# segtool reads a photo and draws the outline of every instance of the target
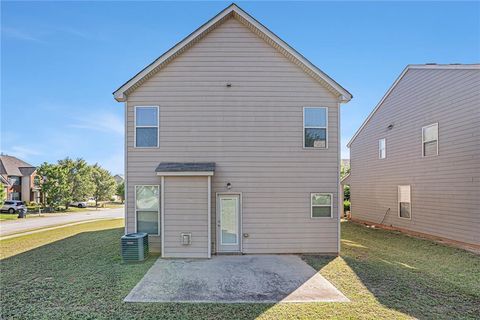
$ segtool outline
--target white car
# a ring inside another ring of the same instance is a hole
[[[87,206],[87,202],[83,201],[75,201],[77,202],[72,202],[68,205],[73,206],[80,208],[86,208]]]
[[[3,206],[0,209],[1,212],[7,212],[12,214],[21,210],[25,213],[27,212],[27,209],[23,201],[13,200],[8,200],[6,201],[5,201]]]

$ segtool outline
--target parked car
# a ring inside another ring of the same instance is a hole
[[[0,210],[2,212],[7,212],[12,214],[19,211],[23,211],[25,214],[27,211],[27,209],[23,201],[11,200],[6,200]]]
[[[87,202],[83,201],[75,201],[77,202],[72,202],[68,205],[73,206],[80,208],[86,208],[87,206]]]

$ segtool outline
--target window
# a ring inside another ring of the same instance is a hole
[[[20,185],[21,183],[21,177],[17,176],[11,176],[8,178],[10,185]]]
[[[135,186],[135,203],[136,207],[137,227],[137,232],[143,232],[155,235],[159,235],[159,210],[160,206],[159,195],[159,186],[151,185],[153,186]]]
[[[436,123],[423,127],[422,130],[422,153],[423,157],[434,156],[438,155],[438,123]]]
[[[314,218],[319,218],[326,217],[331,218],[332,216],[332,194],[313,193],[312,195],[311,193],[311,217]]]
[[[328,145],[328,129],[328,108],[324,107],[312,108],[304,107],[304,148],[313,148],[326,149]]]
[[[399,217],[409,219],[411,219],[411,190],[410,185],[406,185],[402,186],[398,186],[398,199]]]
[[[158,147],[159,114],[159,110],[158,106],[135,106],[135,147],[143,148],[147,148]]]
[[[380,139],[379,142],[378,146],[379,148],[379,159],[385,159],[386,157],[386,139],[384,138],[382,139]]]
[[[10,195],[10,200],[20,200],[21,198],[21,193],[19,192],[12,192]]]

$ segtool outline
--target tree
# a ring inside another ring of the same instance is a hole
[[[121,183],[117,184],[116,190],[116,194],[119,198],[120,197],[122,203],[124,202],[125,196],[125,184],[123,180]]]
[[[49,164],[45,162],[39,166],[37,170],[37,174],[43,177],[43,181],[40,187],[42,192],[45,196],[45,204],[51,208],[58,208],[59,205],[63,203],[67,203],[71,201],[71,195],[70,190],[68,187],[68,170],[58,164]]]
[[[79,158],[75,160],[71,159],[68,157],[58,161],[58,165],[63,169],[61,170],[66,170],[67,174],[66,188],[69,190],[69,197],[65,198],[64,204],[67,210],[69,205],[72,201],[84,201],[93,194],[92,189],[93,189],[92,172],[92,167],[83,159]]]
[[[115,194],[116,190],[116,183],[111,173],[97,164],[92,167],[92,174],[93,194],[95,198],[95,206],[98,207],[98,201],[104,201],[108,200]]]

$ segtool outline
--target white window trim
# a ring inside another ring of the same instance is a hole
[[[133,147],[137,149],[146,149],[159,148],[160,131],[159,128],[160,121],[159,106],[151,105],[137,105],[139,106],[134,106],[134,145]],[[136,142],[136,129],[138,128],[157,128],[157,144],[156,146],[146,147],[137,147]],[[137,126],[136,123],[136,116],[137,108],[156,108],[157,110],[157,125],[155,126]]]
[[[386,159],[387,155],[386,150],[386,138],[382,138],[378,140],[378,157],[379,159]],[[384,157],[382,158],[381,155],[381,141],[384,141]]]
[[[438,156],[439,152],[439,134],[438,121],[437,123],[433,123],[422,127],[422,157],[431,157]],[[432,127],[435,126],[437,130],[436,149],[436,154],[434,155],[426,156],[425,153],[424,144],[427,142],[434,141],[436,140],[425,141],[424,138],[424,129],[431,127]]]
[[[226,195],[235,195],[239,196],[239,213],[240,217],[239,222],[240,223],[239,228],[239,247],[240,253],[243,253],[243,216],[242,212],[243,208],[243,193],[241,192],[217,192],[215,193],[216,205],[216,212],[220,214],[220,202],[219,200],[221,196]],[[219,251],[218,247],[219,245],[218,240],[216,244],[215,243],[215,248],[217,253],[219,252],[223,253],[224,252],[229,252],[227,251]],[[215,232],[219,231],[216,228]]]
[[[398,214],[398,218],[407,220],[411,220],[412,218],[412,196],[411,198],[412,190],[411,185],[398,185],[397,188],[397,204]],[[410,198],[409,206],[410,212],[410,216],[409,218],[405,217],[401,217],[400,212],[400,203],[399,198],[400,188],[403,187],[407,187],[408,186],[410,191],[409,200]]]
[[[222,216],[221,212],[222,208],[222,201],[221,203],[222,198],[227,199],[235,199],[236,201],[236,206],[237,214],[240,215],[240,198],[239,196],[234,194],[230,195],[226,194],[221,194],[219,197],[220,201],[219,202],[219,213],[220,227],[222,224]],[[223,243],[223,235],[220,229],[220,243],[218,243],[222,246],[227,246],[231,245],[232,246],[236,246],[240,244],[240,239],[241,235],[240,232],[237,236],[236,241],[235,243]],[[237,229],[238,233],[240,229],[240,227],[241,226],[237,225]],[[237,224],[238,224],[239,223],[239,219],[237,219]]]
[[[160,202],[162,197],[161,192],[160,186],[158,185],[147,185],[141,184],[143,185],[135,185],[134,188],[134,200],[135,220],[135,232],[138,232],[138,225],[136,201],[137,193],[137,187],[155,187],[159,188],[159,202]],[[162,202],[160,203],[159,204],[159,208],[157,209],[158,229],[157,236],[159,236],[164,233],[161,233],[162,227],[160,216],[161,212]],[[153,234],[148,234],[151,235],[155,235]],[[127,223],[127,221],[124,222]],[[146,210],[141,210],[144,211]]]
[[[329,219],[333,218],[333,194],[331,193],[321,193],[315,192],[317,193],[310,193],[310,207],[311,219]],[[330,207],[330,216],[328,217],[314,217],[313,214],[313,208],[314,206],[317,207]],[[316,195],[329,195],[330,197],[330,205],[317,205],[313,205],[313,196]]]
[[[329,107],[303,107],[303,117],[302,124],[303,128],[302,133],[303,139],[303,149],[312,150],[312,149],[317,150],[324,150],[328,149],[328,138],[329,134],[328,125]],[[326,144],[325,148],[315,147],[306,147],[305,144],[305,129],[307,128],[311,128],[326,129]],[[325,127],[317,126],[305,126],[305,110],[307,109],[325,109],[326,115],[326,125]]]

